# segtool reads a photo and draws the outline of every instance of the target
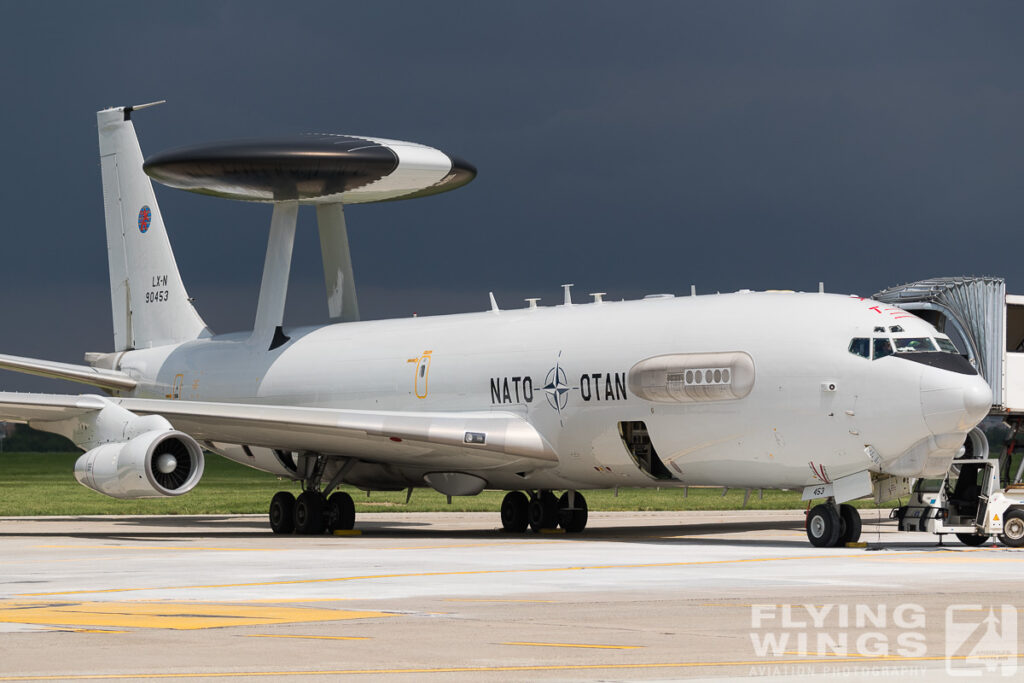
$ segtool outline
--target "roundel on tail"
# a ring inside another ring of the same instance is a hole
[[[141,233],[145,234],[148,230],[150,226],[152,218],[152,210],[145,204],[140,210],[138,214],[138,227]]]

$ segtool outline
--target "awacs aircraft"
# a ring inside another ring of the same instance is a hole
[[[712,486],[803,490],[805,498],[823,500],[808,515],[808,537],[815,546],[830,546],[858,539],[861,519],[847,501],[900,488],[906,477],[940,476],[991,405],[990,389],[947,337],[919,318],[868,299],[819,293],[751,292],[689,297],[655,296],[641,300],[573,302],[567,286],[562,305],[500,310],[492,295],[490,311],[466,314],[359,322],[342,205],[429,195],[457,187],[473,179],[476,169],[435,149],[416,144],[351,136],[315,135],[295,139],[206,145],[164,153],[144,162],[130,115],[142,107],[118,107],[97,112],[114,330],[114,352],[86,354],[87,366],[2,356],[1,367],[93,385],[106,395],[0,394],[0,418],[65,435],[85,451],[74,468],[78,482],[117,499],[171,496],[191,491],[203,473],[205,450],[302,484],[302,494],[277,493],[269,505],[272,530],[310,534],[354,526],[353,499],[336,488],[343,483],[371,491],[429,487],[449,496],[471,496],[485,489],[509,490],[501,506],[501,523],[508,532],[560,527],[581,532],[588,520],[583,490],[618,487]],[[202,322],[181,280],[149,177],[178,188],[274,206],[254,331],[216,335]],[[297,211],[301,204],[316,205],[331,323],[317,328],[281,326]]]

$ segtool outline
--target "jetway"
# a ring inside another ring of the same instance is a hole
[[[990,415],[1003,418],[1011,430],[1006,441],[1007,451],[1004,456],[1003,479],[1012,483],[1019,483],[1024,475],[1024,458],[1012,474],[1009,469],[1018,441],[1024,446],[1024,295],[1006,294],[1005,279],[994,277],[946,277],[929,279],[888,288],[872,295],[874,300],[900,307],[921,317],[949,336],[990,385],[993,393],[993,403]]]

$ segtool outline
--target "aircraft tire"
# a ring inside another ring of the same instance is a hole
[[[841,530],[841,518],[833,505],[827,504],[819,504],[810,510],[806,519],[806,530],[808,538],[812,545],[816,547],[833,547],[837,545]]]
[[[501,505],[501,519],[503,531],[513,533],[521,533],[526,531],[529,525],[529,501],[526,495],[518,491],[513,491],[506,494]]]
[[[296,533],[309,535],[322,534],[325,529],[325,516],[324,512],[325,502],[321,492],[309,490],[300,494],[296,500],[294,515]]]
[[[1006,546],[1015,548],[1024,546],[1024,510],[1018,509],[1013,509],[1006,512],[1004,516],[1003,528],[1004,532],[999,535],[999,540]]]
[[[987,541],[989,537],[981,534],[975,534],[959,533],[955,536],[965,545],[975,547],[983,545]]]
[[[339,530],[350,530],[354,528],[355,514],[354,501],[348,493],[339,491],[334,493],[327,499],[324,514],[328,532]]]
[[[862,521],[859,512],[854,506],[846,504],[842,504],[839,511],[842,529],[836,545],[844,547],[846,543],[856,543],[860,539],[862,528]]]
[[[289,492],[282,491],[275,494],[272,499],[269,511],[269,520],[272,531],[276,534],[287,534],[293,532],[295,524],[294,517],[295,499],[294,495]]]
[[[575,503],[576,507],[572,509],[569,508],[569,492],[565,492],[559,499],[558,503],[559,507],[559,524],[567,533],[575,533],[582,532],[586,526],[588,518],[588,509],[586,501],[583,495],[577,491],[575,494]]]
[[[529,525],[536,533],[543,529],[553,529],[557,527],[558,523],[558,500],[551,491],[542,491],[538,496],[532,499],[529,503],[528,511],[529,517]]]

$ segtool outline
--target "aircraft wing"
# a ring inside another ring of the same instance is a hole
[[[136,380],[121,372],[88,366],[63,363],[9,355],[0,353],[0,368],[24,373],[82,383],[110,390],[132,390],[137,384]]]
[[[47,430],[47,422],[77,417],[113,403],[138,415],[161,415],[177,429],[201,441],[251,445],[291,451],[305,451],[351,456],[382,463],[425,465],[432,467],[491,468],[522,464],[533,468],[557,463],[557,454],[538,431],[522,416],[507,412],[408,412],[351,410],[242,403],[222,403],[191,401],[0,392],[0,420],[28,422],[35,428]]]

